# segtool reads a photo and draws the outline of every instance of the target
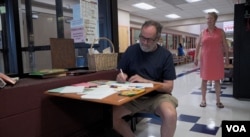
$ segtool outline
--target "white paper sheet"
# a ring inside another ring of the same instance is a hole
[[[115,81],[112,81],[105,84],[110,85],[121,87],[127,88],[130,87],[142,88],[151,87],[155,86],[152,84],[154,83],[130,83],[132,82],[119,83]]]
[[[153,84],[151,83],[129,83],[129,86],[132,87],[140,88],[153,87]]]
[[[67,86],[61,90],[60,93],[80,93],[84,91],[84,86]]]
[[[90,99],[102,99],[106,97],[115,93],[117,92],[113,89],[108,87],[98,87],[96,88],[92,88],[87,90],[87,88],[85,91],[81,97],[81,98]]]
[[[84,86],[64,86],[66,87],[62,87],[48,90],[48,92],[63,93],[82,93],[84,90]]]

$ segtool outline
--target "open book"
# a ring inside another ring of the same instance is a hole
[[[34,71],[30,73],[29,72],[29,76],[37,78],[50,78],[57,77],[66,76],[67,70],[65,69],[41,69],[43,70]]]

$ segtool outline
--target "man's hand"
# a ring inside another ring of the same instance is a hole
[[[128,75],[127,77],[127,74],[122,72],[123,73],[119,73],[116,78],[116,81],[121,83],[125,83],[127,79]]]
[[[146,83],[150,81],[146,79],[136,74],[136,75],[131,76],[128,81],[131,82],[137,82]]]
[[[173,89],[173,80],[164,80],[164,82],[157,82],[146,79],[136,74],[136,75],[131,76],[128,80],[129,82],[133,82],[146,83],[161,84],[162,86],[161,88],[157,90],[159,92],[171,94],[171,93]]]

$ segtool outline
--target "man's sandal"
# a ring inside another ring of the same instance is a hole
[[[201,102],[200,107],[206,107],[206,102]]]
[[[220,108],[224,108],[224,105],[220,102],[215,104],[218,106],[216,107]]]

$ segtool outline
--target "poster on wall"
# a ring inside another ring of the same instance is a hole
[[[99,28],[98,5],[98,0],[81,0],[80,3],[81,9],[81,13],[83,21],[84,26],[85,38],[85,43],[87,43],[91,44],[94,40],[95,38],[99,38]]]
[[[75,40],[73,41],[76,43],[84,42],[90,44],[95,40],[93,39],[99,38],[99,25],[98,4],[98,0],[80,0],[80,3],[72,6],[73,8],[73,19],[71,22],[71,38]]]
[[[74,40],[75,43],[80,43],[85,41],[84,38],[85,38],[84,33],[84,28],[82,27],[74,27],[76,28],[72,28],[71,31],[71,36]]]
[[[233,32],[234,30],[234,22],[233,21],[229,21],[227,22],[223,22],[223,28],[226,33],[229,32]]]
[[[83,19],[81,17],[81,11],[80,4],[77,4],[72,6],[73,10],[73,21],[72,19],[70,23],[71,33],[71,38],[74,39],[74,43],[80,43],[85,41],[84,38],[85,38],[84,33],[84,28]]]
[[[71,26],[71,38],[74,39],[75,44],[76,43],[80,43],[85,41],[84,28],[83,20],[80,18],[72,20],[70,24]]]

